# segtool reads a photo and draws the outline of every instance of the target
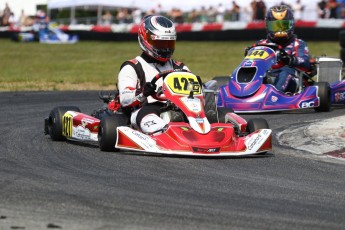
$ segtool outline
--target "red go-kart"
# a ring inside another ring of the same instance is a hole
[[[241,156],[266,153],[272,149],[272,132],[265,119],[257,118],[247,121],[233,112],[231,109],[214,107],[214,111],[205,111],[205,91],[198,81],[198,77],[192,73],[184,71],[176,71],[159,74],[151,81],[155,83],[158,79],[163,78],[163,86],[158,89],[154,97],[166,105],[162,107],[161,116],[168,123],[165,128],[155,133],[144,133],[129,124],[129,115],[113,105],[118,103],[118,98],[104,99],[108,106],[105,116],[98,113],[91,115],[81,113],[78,107],[72,106],[55,107],[45,120],[45,134],[50,135],[51,139],[56,141],[69,140],[97,143],[102,151],[118,151],[152,153],[157,154],[217,157],[224,156]],[[205,114],[213,114],[212,118]],[[215,98],[212,103],[216,105]]]

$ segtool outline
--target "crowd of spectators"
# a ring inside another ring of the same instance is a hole
[[[162,10],[162,6],[159,4],[154,8],[146,12],[144,12],[137,8],[132,10],[130,9],[121,9],[117,11],[112,18],[112,23],[129,23],[131,22],[138,23],[143,16],[149,14],[161,14],[168,17],[177,23],[185,23],[183,22],[192,23],[196,22],[215,23],[221,23],[225,21],[260,21],[264,20],[267,8],[268,8],[265,0],[252,0],[248,6],[241,7],[235,0],[232,0],[228,7],[220,3],[216,5],[207,7],[202,5],[197,9],[193,9],[187,12],[183,12],[182,9],[175,7],[166,12]],[[336,18],[345,19],[345,0],[322,0],[316,3],[317,14],[318,18]],[[305,12],[305,7],[300,0],[296,0],[293,4],[289,4],[283,1],[279,2],[281,4],[288,5],[293,10],[296,20],[302,20]]]
[[[163,11],[161,4],[145,12],[138,8],[133,8],[129,9],[123,8],[115,10],[106,10],[102,16],[102,18],[95,23],[99,24],[106,25],[129,23],[139,23],[142,17],[148,14],[161,14],[168,17],[177,23],[194,23],[198,22],[203,23],[221,23],[225,21],[245,21],[247,22],[264,20],[267,8],[268,8],[265,0],[252,0],[248,6],[241,6],[234,0],[230,0],[228,6],[221,3],[206,7],[202,5],[198,8],[193,9],[187,12],[181,10],[181,8],[175,7],[168,11]],[[345,19],[345,0],[321,0],[317,2],[316,1],[317,17],[322,19],[329,18]],[[10,7],[7,2],[0,14],[0,22],[1,26],[30,26],[34,24],[35,20],[35,16],[26,16],[24,10],[22,10],[20,16],[14,15]],[[288,4],[283,1],[277,3],[289,5],[294,12],[296,21],[304,19],[305,7],[300,0],[295,0],[293,4]]]
[[[321,18],[340,18],[344,19],[345,17],[345,0],[320,0],[322,1],[318,2],[318,17]]]
[[[21,12],[19,16],[16,16],[12,10],[11,9],[8,3],[6,3],[4,8],[0,14],[0,25],[3,26],[8,26],[12,27],[17,26],[32,26],[35,22],[35,17],[33,16],[27,16],[24,11],[25,10],[21,10]]]

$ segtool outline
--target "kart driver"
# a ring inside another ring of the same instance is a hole
[[[279,62],[272,66],[271,76],[275,78],[274,85],[277,89],[285,93],[295,93],[297,89],[297,84],[296,80],[297,73],[295,67],[303,71],[308,71],[310,68],[310,60],[309,51],[306,43],[302,40],[297,38],[297,37],[294,33],[294,18],[292,10],[286,5],[272,6],[267,12],[265,20],[267,33],[267,39],[263,39],[256,42],[256,45],[268,43],[275,43],[281,46],[285,52],[281,53],[281,57]]]
[[[182,63],[171,58],[175,50],[176,34],[174,23],[166,17],[158,15],[149,15],[144,17],[139,26],[138,37],[139,45],[142,50],[142,54],[129,61],[125,61],[122,65],[118,77],[118,86],[120,102],[123,108],[130,109],[131,113],[130,121],[132,126],[140,128],[142,132],[151,134],[163,129],[167,124],[164,120],[160,118],[160,109],[164,104],[154,99],[151,95],[155,93],[155,89],[162,85],[162,78],[157,81],[155,85],[151,84],[151,80],[158,74],[166,71],[170,71],[178,69],[183,69],[189,71],[188,67]]]

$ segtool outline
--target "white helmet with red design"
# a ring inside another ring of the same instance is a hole
[[[145,53],[158,61],[162,62],[166,62],[171,59],[175,49],[176,37],[176,30],[173,22],[167,18],[163,16],[157,15],[149,15],[144,17],[139,26],[138,36],[138,40],[141,48]]]

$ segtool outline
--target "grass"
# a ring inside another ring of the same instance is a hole
[[[2,39],[0,42],[0,70],[0,91],[41,90],[85,90],[92,89],[96,90],[103,89],[114,89],[120,67],[123,61],[131,59],[140,54],[141,51],[137,42],[82,42],[72,45],[52,45],[36,43],[18,43]],[[204,81],[208,80],[215,76],[230,74],[235,67],[239,64],[243,57],[243,49],[254,42],[190,42],[178,41],[174,58],[183,62],[196,74],[202,77]],[[310,53],[314,56],[320,56],[326,54],[332,57],[339,57],[340,51],[340,47],[339,42],[308,42]]]

